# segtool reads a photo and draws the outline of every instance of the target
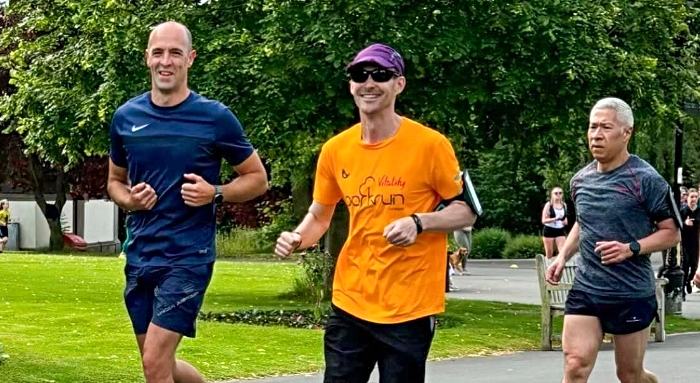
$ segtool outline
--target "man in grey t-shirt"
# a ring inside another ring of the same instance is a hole
[[[553,284],[558,283],[565,265],[579,247],[581,258],[566,304],[562,342],[565,359],[564,383],[586,382],[593,368],[604,333],[613,334],[618,378],[622,383],[654,383],[659,381],[654,374],[644,369],[643,362],[650,325],[656,315],[655,278],[648,254],[674,247],[680,240],[680,220],[669,185],[647,162],[628,152],[627,145],[632,135],[634,123],[631,109],[624,101],[614,98],[601,99],[591,110],[588,133],[589,148],[595,160],[576,174],[571,181],[571,196],[576,208],[577,219],[558,257],[547,270],[547,280]]]

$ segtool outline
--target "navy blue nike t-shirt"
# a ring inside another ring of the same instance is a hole
[[[196,208],[187,206],[181,196],[181,186],[187,181],[183,174],[192,173],[197,174],[213,185],[217,184],[222,158],[234,166],[238,165],[255,152],[240,123],[231,111],[220,102],[207,99],[193,92],[181,104],[170,107],[162,107],[153,104],[149,91],[130,100],[116,110],[111,127],[111,160],[117,166],[127,168],[132,186],[145,181],[157,192],[158,200],[151,211],[134,211],[128,220],[132,238],[126,249],[128,264],[136,266],[157,266],[192,265],[213,262],[215,258],[215,207],[213,203]]]

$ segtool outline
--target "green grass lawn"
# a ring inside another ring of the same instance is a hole
[[[139,356],[122,298],[124,261],[117,258],[4,254],[0,258],[0,341],[9,357],[0,367],[0,382],[24,383],[35,382],[133,383],[142,381]],[[322,331],[208,322],[199,322],[197,339],[184,339],[178,355],[195,365],[211,380],[246,378],[315,371],[322,368]],[[490,354],[512,351],[537,349],[539,337],[539,308],[535,306],[485,302],[449,300],[447,313],[441,317],[449,328],[438,329],[431,353],[431,359]],[[300,268],[292,263],[236,262],[218,262],[203,311],[310,307],[306,303],[280,298],[289,289]],[[700,331],[700,323],[674,318],[669,321],[669,331]]]

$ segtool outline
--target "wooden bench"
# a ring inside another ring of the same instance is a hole
[[[576,266],[567,264],[561,276],[559,285],[552,285],[546,282],[545,276],[547,265],[544,255],[538,254],[536,257],[536,268],[538,277],[541,299],[541,350],[552,350],[553,326],[553,318],[557,316],[563,316],[568,292],[572,288],[575,274]],[[661,342],[665,341],[665,295],[664,290],[665,286],[669,281],[665,278],[660,278],[656,280],[656,295],[658,306],[657,315],[660,320],[652,322],[651,333],[654,341]]]

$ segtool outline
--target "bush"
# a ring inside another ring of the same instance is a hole
[[[250,255],[263,255],[270,257],[277,239],[281,232],[285,230],[292,230],[296,224],[292,216],[292,209],[291,200],[287,199],[280,199],[274,202],[268,201],[263,201],[256,206],[261,216],[270,217],[267,221],[264,226],[253,228],[241,226],[233,226],[219,225],[217,233],[217,252],[219,256],[230,257],[251,258]]]
[[[292,291],[284,296],[288,298],[301,299],[314,304],[313,312],[316,319],[320,318],[328,309],[330,305],[332,281],[335,263],[335,259],[327,252],[321,251],[315,246],[300,254],[300,264],[304,270],[304,274],[296,278],[293,282]]]
[[[502,258],[503,251],[507,243],[511,237],[510,233],[505,230],[496,228],[489,228],[478,231],[475,231],[473,235],[473,248],[469,256],[470,259],[498,259]]]
[[[538,254],[543,254],[544,250],[542,240],[540,237],[532,235],[519,235],[509,241],[506,245],[503,254],[504,258],[509,259],[529,259],[534,258]]]
[[[255,309],[230,312],[200,312],[198,316],[199,320],[203,321],[235,324],[239,323],[262,326],[282,326],[294,328],[317,329],[324,329],[331,314],[331,306],[326,304],[320,312],[315,309],[286,309],[264,310]],[[456,315],[453,313],[444,313],[437,316],[436,327],[439,329],[446,329],[469,325],[464,315]]]
[[[274,242],[267,241],[261,229],[237,228],[229,232],[223,231],[217,232],[216,239],[216,244],[217,256],[222,257],[238,257],[244,255],[270,253],[273,251]]]
[[[230,323],[240,323],[263,326],[268,325],[277,325],[295,328],[300,328],[319,329],[324,328],[330,313],[330,305],[328,309],[320,314],[314,310],[303,309],[299,310],[289,309],[267,310],[260,310],[256,309],[226,313],[202,312],[199,315],[199,319],[203,321]]]
[[[287,199],[283,199],[273,202],[267,202],[261,203],[258,207],[262,214],[270,218],[268,223],[261,227],[260,235],[260,239],[273,244],[274,244],[282,231],[291,231],[299,224],[298,220],[294,218],[291,198]]]

